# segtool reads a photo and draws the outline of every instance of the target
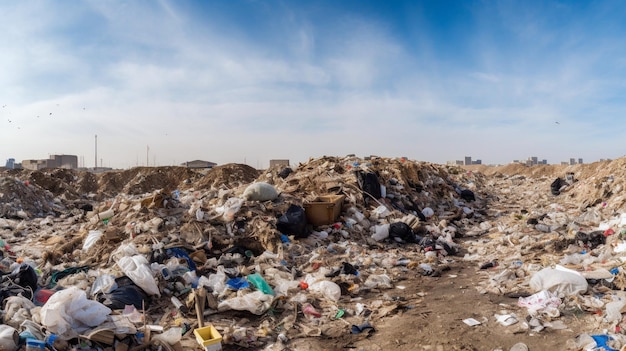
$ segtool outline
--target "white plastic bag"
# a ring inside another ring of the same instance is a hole
[[[335,283],[331,281],[326,280],[322,280],[312,284],[308,286],[310,290],[319,292],[325,296],[325,297],[334,302],[338,301],[341,295],[341,288]]]
[[[366,288],[371,289],[377,288],[380,289],[384,288],[385,289],[389,289],[393,288],[393,286],[391,282],[391,278],[387,275],[386,274],[382,274],[380,275],[370,275],[366,280],[363,286]]]
[[[216,208],[217,213],[222,213],[223,220],[227,222],[231,222],[235,219],[235,214],[239,211],[244,201],[243,199],[236,197],[227,199],[223,206]]]
[[[563,295],[567,296],[581,294],[587,291],[588,284],[585,278],[578,272],[556,264],[555,268],[545,268],[533,275],[529,282],[530,287],[536,292],[546,290],[555,292],[559,295]]]
[[[374,233],[371,237],[375,240],[377,241],[381,241],[385,239],[389,236],[389,232],[390,224],[384,224],[380,225],[377,225],[373,227]]]
[[[226,282],[227,278],[223,266],[219,266],[216,273],[210,275],[208,279],[204,283],[205,279],[200,279],[198,283],[212,288],[214,294],[219,296],[223,294],[226,290]]]
[[[152,337],[153,340],[157,340],[165,343],[171,345],[173,345],[177,343],[181,340],[182,336],[182,328],[180,327],[171,327],[171,328],[164,332],[160,334],[153,334]]]
[[[115,281],[115,277],[109,274],[104,274],[98,276],[92,285],[90,292],[90,296],[94,296],[100,292],[104,293],[108,293],[112,291],[117,288],[117,284]]]
[[[136,255],[131,257],[124,257],[120,258],[117,264],[128,277],[137,285],[150,295],[155,295],[160,296],[160,292],[147,260],[143,255]]]
[[[606,312],[606,319],[609,323],[614,322],[621,322],[622,318],[621,310],[626,304],[626,300],[617,299],[606,304],[605,308]]]
[[[561,303],[561,299],[555,294],[549,291],[544,290],[528,297],[520,297],[518,301],[518,305],[522,307],[526,307],[528,311],[531,316],[535,317],[540,314],[544,314],[553,317],[557,317],[561,314],[558,309]]]
[[[102,304],[96,301],[87,299],[85,292],[75,287],[70,288],[59,291],[52,295],[40,311],[41,324],[51,332],[58,335],[65,340],[75,337],[80,333],[86,330],[90,327],[94,327],[98,326],[104,322],[112,311]]]
[[[31,310],[36,307],[34,303],[30,300],[20,295],[7,297],[4,301],[4,320],[5,324],[9,325],[18,329],[22,322],[31,319]]]
[[[259,201],[264,201],[273,200],[278,197],[278,193],[274,186],[270,184],[263,182],[258,182],[249,185],[244,191],[243,196],[246,200]]]
[[[271,306],[274,296],[272,295],[266,294],[259,290],[257,291],[223,301],[218,304],[218,311],[222,312],[224,311],[231,310],[248,311],[256,315],[260,315],[268,311]]]
[[[102,231],[96,230],[90,230],[84,242],[82,250],[87,251],[102,237],[103,233]]]

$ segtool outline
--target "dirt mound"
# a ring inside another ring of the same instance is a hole
[[[216,188],[224,185],[230,188],[238,187],[243,184],[251,183],[260,176],[261,172],[247,165],[243,164],[230,163],[228,164],[217,166],[208,171],[204,177],[196,185],[197,188]]]
[[[78,173],[78,179],[76,183],[77,187],[79,193],[83,194],[98,193],[98,180],[95,174],[91,172],[82,171]]]
[[[114,196],[121,193],[133,195],[148,193],[158,190],[164,189],[168,191],[172,191],[176,189],[181,189],[188,188],[192,182],[201,177],[200,174],[186,167],[156,167],[152,168],[144,167],[137,167],[129,170],[105,172],[99,176],[98,183],[98,191],[108,196]]]
[[[0,177],[0,218],[19,219],[23,219],[35,217],[44,217],[50,215],[58,215],[66,209],[60,201],[55,201],[54,195],[50,192],[35,184],[10,176]]]

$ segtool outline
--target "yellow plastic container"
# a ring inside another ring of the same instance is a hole
[[[216,329],[213,325],[209,325],[204,327],[195,329],[194,334],[198,343],[205,348],[206,351],[218,351],[222,349],[221,340],[222,342],[222,337],[220,333]]]

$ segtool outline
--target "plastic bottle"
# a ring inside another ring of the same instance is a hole
[[[98,213],[94,214],[92,218],[91,216],[90,222],[93,224],[95,224],[100,221],[103,220],[111,218],[114,214],[114,210],[112,209],[111,209]]]
[[[26,344],[26,351],[35,351],[46,350],[46,343],[43,341],[38,340],[34,339],[27,339]]]
[[[177,309],[184,313],[187,313],[188,309],[187,308],[177,297],[173,296],[171,297],[171,301]]]
[[[60,339],[57,334],[52,334],[48,336],[47,336],[45,341],[48,346],[50,347],[54,350],[62,351],[63,350],[67,350],[69,345],[67,341]]]
[[[259,290],[266,294],[274,295],[274,291],[272,289],[269,285],[260,274],[256,273],[247,276],[248,281],[253,285]]]

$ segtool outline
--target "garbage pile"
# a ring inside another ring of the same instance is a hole
[[[469,326],[496,324],[515,339],[520,335],[530,336],[569,330],[575,319],[585,324],[574,332],[566,346],[567,350],[621,350],[626,343],[622,311],[626,311],[626,202],[624,173],[626,158],[604,163],[563,167],[510,165],[497,168],[466,169],[396,158],[316,157],[293,168],[283,166],[261,171],[242,164],[226,164],[201,173],[182,167],[137,168],[100,174],[65,170],[0,172],[0,301],[3,322],[0,326],[0,350],[38,349],[75,350],[230,350],[251,349],[284,350],[301,338],[333,339],[347,335],[366,338],[377,333],[377,323],[416,307],[400,293],[414,277],[454,279],[455,275],[443,273],[455,265],[474,267],[476,276],[470,287],[486,295],[509,297],[514,303],[500,304],[497,314],[458,319]],[[519,341],[512,349],[529,349]]]
[[[294,167],[282,167],[261,171],[239,164],[220,165],[204,174],[180,167],[139,168],[97,175],[65,170],[3,172],[0,176],[0,298],[4,313],[0,333],[0,349],[113,350],[172,350],[248,348],[280,349],[294,338],[374,333],[376,319],[396,312],[403,302],[384,291],[393,288],[399,271],[414,270],[425,276],[439,276],[450,258],[459,257],[462,247],[456,239],[484,228],[488,197],[483,190],[486,177],[454,167],[392,158],[320,157]],[[360,302],[359,297],[372,292],[382,296],[371,305]]]

